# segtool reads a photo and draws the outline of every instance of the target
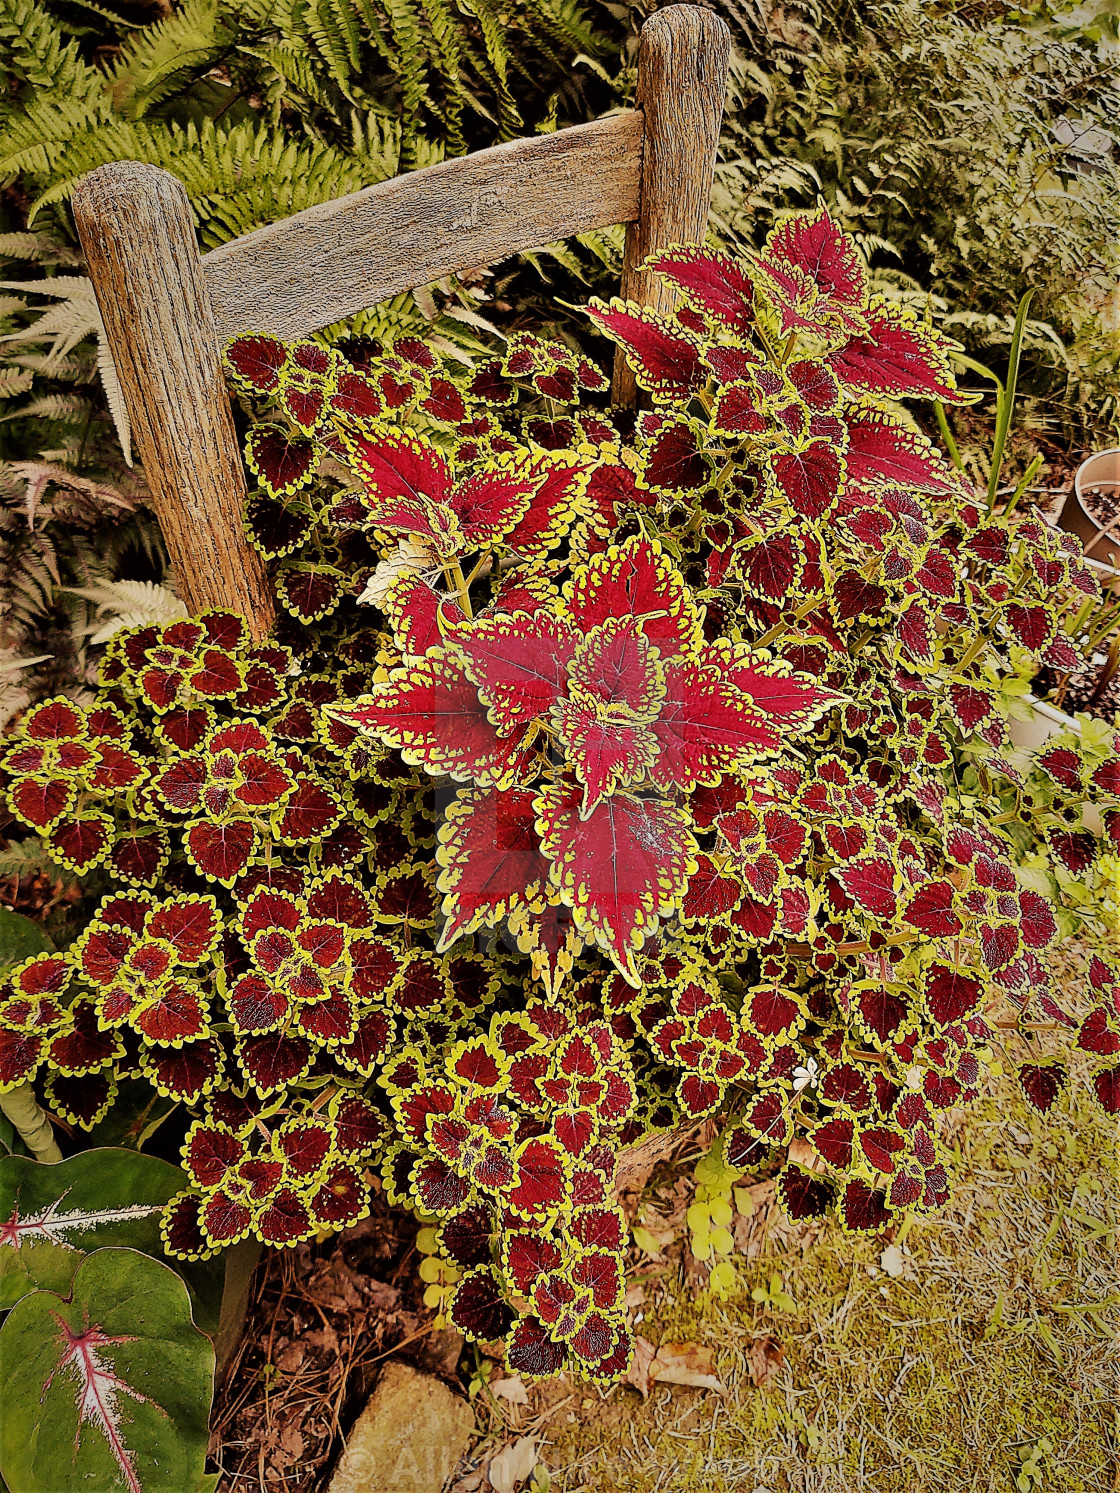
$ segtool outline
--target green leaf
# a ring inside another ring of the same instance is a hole
[[[15,912],[5,905],[0,905],[0,967],[14,965],[35,954],[53,951],[56,947],[41,925]]]
[[[135,1250],[100,1249],[83,1259],[73,1277],[70,1300],[48,1291],[34,1291],[14,1307],[0,1332],[0,1353],[6,1366],[5,1412],[0,1429],[0,1468],[12,1493],[57,1493],[66,1488],[142,1492],[196,1489],[203,1475],[214,1368],[213,1346],[192,1322],[189,1297],[182,1279],[168,1267]]]
[[[77,1268],[86,1254],[105,1246],[126,1246],[163,1259],[159,1229],[161,1206],[185,1185],[186,1177],[179,1168],[159,1158],[121,1149],[109,1148],[81,1152],[51,1166],[20,1156],[0,1156],[0,1308],[9,1307],[35,1288],[66,1292]],[[222,1261],[218,1258],[181,1269],[191,1289],[197,1320],[203,1331],[216,1332],[221,1293]]]

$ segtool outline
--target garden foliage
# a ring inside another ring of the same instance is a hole
[[[1029,660],[1070,668],[1097,584],[1070,542],[1029,515],[994,513],[922,432],[903,401],[961,402],[944,337],[912,312],[872,294],[852,242],[823,209],[786,219],[748,259],[684,245],[653,262],[682,296],[675,316],[593,300],[591,326],[622,347],[651,405],[635,417],[607,408],[603,372],[566,344],[519,334],[464,376],[419,339],[284,342],[250,332],[230,345],[227,362],[249,419],[247,532],[271,564],[283,613],[274,638],[258,645],[225,613],[122,633],[107,645],[94,704],[49,700],[26,714],[4,759],[14,813],[75,873],[106,867],[118,885],[70,951],[31,958],[13,972],[0,1011],[0,1074],[7,1085],[42,1077],[47,1103],[87,1128],[108,1110],[121,1077],[141,1077],[183,1106],[187,1187],[164,1212],[168,1251],[191,1261],[249,1235],[282,1247],[363,1217],[375,1157],[390,1199],[437,1220],[447,1270],[433,1296],[470,1339],[504,1339],[510,1368],[534,1377],[567,1365],[606,1381],[625,1371],[631,1349],[622,1306],[626,1224],[614,1196],[618,1151],[656,1130],[715,1119],[724,1167],[746,1169],[806,1136],[820,1166],[785,1165],[778,1191],[792,1219],[836,1216],[857,1232],[944,1205],[953,1185],[938,1117],[979,1094],[998,1050],[1010,1046],[1030,1102],[1052,1109],[1068,1074],[1042,1033],[1056,1030],[1099,1059],[1093,1091],[1117,1112],[1118,984],[1100,959],[1087,973],[1098,1007],[1079,1029],[1049,987],[1043,956],[1058,933],[1054,907],[1015,874],[1012,827],[1032,822],[1057,863],[1077,874],[1101,853],[1083,810],[1097,805],[1110,840],[1120,840],[1120,751],[1112,738],[1087,761],[1065,747],[1040,759],[1056,790],[1036,802],[999,710],[999,685]]]

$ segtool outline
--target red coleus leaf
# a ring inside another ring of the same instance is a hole
[[[331,567],[300,563],[292,563],[283,567],[275,573],[275,585],[278,596],[285,608],[300,621],[306,624],[320,620],[330,614],[340,603],[344,594],[342,574]]]
[[[244,1159],[247,1151],[246,1143],[225,1125],[195,1121],[183,1146],[184,1165],[194,1185],[203,1189],[210,1189],[220,1186],[233,1168]]]
[[[445,636],[466,620],[461,607],[453,598],[442,596],[420,576],[405,573],[397,578],[386,597],[384,605],[392,627],[397,644],[405,655],[415,659],[423,657],[429,649],[443,644]]]
[[[847,1116],[839,1115],[812,1130],[809,1140],[820,1156],[830,1165],[842,1171],[851,1167],[856,1129],[854,1120]]]
[[[656,433],[643,453],[642,479],[644,487],[671,498],[680,498],[707,486],[712,465],[704,450],[705,436],[696,423],[685,419],[667,421]]]
[[[317,448],[310,440],[291,436],[286,430],[278,426],[258,425],[250,428],[246,444],[246,460],[251,472],[257,477],[266,493],[273,498],[289,497],[310,482],[316,464]]]
[[[178,1044],[204,1035],[207,1030],[206,1008],[199,991],[178,981],[173,981],[161,988],[160,993],[140,1010],[132,1014],[132,1023],[147,1041],[160,1044]]]
[[[400,750],[406,762],[422,766],[436,775],[448,774],[459,781],[473,781],[483,786],[510,786],[516,779],[526,758],[519,736],[501,737],[489,718],[487,708],[460,661],[440,652],[434,652],[406,669],[396,671],[371,696],[334,712],[374,735],[385,744]]]
[[[426,541],[442,556],[454,555],[460,539],[457,522],[448,501],[454,481],[447,460],[425,439],[402,427],[379,427],[375,436],[343,434],[344,444],[365,491],[369,526],[397,535]]]
[[[935,963],[931,966],[926,980],[925,997],[927,1007],[934,1021],[941,1027],[957,1023],[972,1013],[978,1005],[982,994],[982,987],[980,981],[944,965]]]
[[[563,538],[580,513],[582,498],[588,484],[591,469],[588,463],[567,451],[555,451],[546,456],[535,454],[530,468],[536,483],[525,514],[504,534],[502,543],[517,555],[531,560],[544,558]]]
[[[1108,796],[1120,798],[1120,756],[1103,763],[1094,770],[1089,779],[1091,786],[1099,792]]]
[[[871,410],[862,410],[848,420],[849,443],[846,455],[848,478],[856,487],[874,489],[898,487],[936,494],[949,494],[956,490],[956,479],[928,439],[884,413]]]
[[[854,1232],[874,1232],[889,1224],[892,1216],[886,1205],[885,1194],[859,1179],[853,1179],[845,1185],[840,1204],[840,1211],[845,1229]]]
[[[243,1203],[220,1189],[205,1200],[200,1209],[199,1220],[207,1242],[213,1246],[227,1246],[247,1236],[252,1218],[250,1209]]]
[[[860,991],[855,998],[860,1017],[868,1028],[881,1043],[885,1043],[895,1037],[910,1012],[909,1004],[900,993],[891,991],[882,986]]]
[[[437,859],[442,869],[437,885],[444,894],[443,910],[448,920],[439,945],[445,949],[458,938],[483,926],[494,926],[517,907],[532,905],[542,900],[549,878],[549,863],[541,851],[533,792],[517,789],[507,791],[491,790],[463,791],[449,808],[440,829]]]
[[[720,774],[749,764],[777,747],[782,739],[774,723],[761,712],[732,671],[681,661],[665,667],[665,697],[650,728],[660,749],[651,769],[652,778],[663,790],[678,787],[689,792],[701,784],[715,785]]]
[[[685,923],[713,923],[723,921],[739,906],[743,896],[743,886],[736,878],[722,875],[708,855],[702,854],[698,856],[698,867],[689,880],[688,887],[682,903],[681,914]]]
[[[36,830],[47,830],[66,815],[76,801],[75,785],[68,779],[55,778],[42,780],[28,778],[16,782],[9,792],[9,803],[12,811],[21,822]]]
[[[714,327],[738,334],[745,334],[753,330],[753,286],[745,267],[728,254],[691,246],[671,248],[647,260],[647,267],[668,280],[676,286],[689,306],[703,315]]]
[[[1102,1006],[1094,1009],[1083,1021],[1079,1029],[1076,1045],[1081,1050],[1091,1052],[1101,1056],[1110,1056],[1120,1053],[1120,1032],[1116,1031],[1106,1008]]]
[[[847,895],[864,911],[879,920],[890,920],[895,916],[897,909],[897,877],[894,862],[883,856],[861,855],[834,869],[832,874],[840,883]]]
[[[358,1171],[345,1163],[337,1162],[328,1169],[322,1183],[310,1194],[308,1206],[316,1225],[328,1225],[335,1229],[349,1227],[367,1215],[369,1206],[369,1190]]]
[[[474,472],[455,487],[449,496],[449,503],[458,520],[463,539],[462,547],[470,550],[485,549],[513,530],[526,516],[533,496],[543,479],[542,469],[530,461],[522,451],[499,455],[484,469]]]
[[[483,619],[456,639],[457,646],[497,728],[506,736],[518,726],[547,713],[567,685],[567,668],[576,650],[577,637],[567,624],[545,613],[515,612]]]
[[[22,1083],[34,1075],[43,1057],[46,1039],[43,1035],[13,1031],[0,1026],[0,1091],[5,1091]]]
[[[657,542],[637,536],[594,557],[589,564],[576,572],[564,592],[565,607],[574,624],[586,633],[612,618],[633,617],[649,642],[657,647],[663,660],[683,652],[692,653],[701,643],[700,619],[684,579]]]
[[[832,597],[837,622],[847,622],[862,619],[880,620],[884,616],[889,594],[887,589],[868,580],[857,571],[846,570],[835,579]]]
[[[587,817],[591,810],[604,796],[641,778],[651,766],[656,749],[656,743],[649,729],[641,724],[603,719],[601,708],[574,691],[573,696],[557,707],[555,718],[558,735],[566,750],[568,760],[585,789],[581,810],[582,817]]]
[[[100,1029],[96,1007],[89,1000],[77,999],[70,1008],[72,1024],[69,1030],[63,1030],[51,1038],[48,1051],[51,1065],[67,1075],[78,1076],[91,1072],[123,1053],[123,1047],[114,1032]]]
[[[1015,1072],[1027,1101],[1036,1112],[1044,1114],[1050,1110],[1068,1081],[1068,1071],[1061,1063],[1048,1062],[1040,1064],[1020,1064]]]
[[[777,1186],[779,1200],[788,1218],[794,1223],[824,1217],[835,1200],[835,1189],[827,1179],[805,1170],[799,1166],[790,1165],[779,1176]]]
[[[1044,649],[1053,638],[1056,630],[1056,620],[1052,613],[1044,606],[1012,604],[1007,607],[1006,618],[1009,627],[1021,645],[1034,653]]]
[[[594,298],[588,303],[587,314],[600,330],[622,348],[638,384],[658,399],[682,401],[706,383],[707,371],[701,360],[699,342],[684,333],[680,325],[665,317],[614,298],[608,305]]]
[[[1095,1074],[1092,1080],[1092,1086],[1095,1097],[1107,1114],[1114,1116],[1120,1115],[1120,1066],[1106,1069]]]
[[[685,813],[670,805],[621,793],[598,804],[585,821],[579,817],[579,790],[550,784],[537,797],[538,826],[543,850],[552,863],[552,879],[565,903],[571,907],[577,929],[604,949],[631,984],[640,984],[633,957],[661,918],[679,905],[690,875],[697,869],[696,850]]]
[[[242,1067],[258,1092],[263,1096],[273,1093],[305,1075],[312,1063],[314,1050],[310,1042],[299,1036],[288,1037],[281,1033],[270,1033],[266,1035],[245,1037],[239,1041],[238,1056]]]
[[[749,994],[744,1001],[744,1014],[753,1029],[764,1039],[787,1033],[803,1022],[804,1014],[800,1003],[793,995],[777,986],[765,986]]]
[[[558,1372],[565,1362],[565,1348],[553,1340],[538,1317],[530,1315],[517,1322],[509,1338],[506,1354],[506,1364],[509,1370],[527,1380],[546,1378]]]
[[[867,323],[860,313],[867,303],[867,276],[852,239],[837,226],[823,206],[814,213],[793,214],[769,233],[763,253],[751,259],[755,279],[780,311],[783,333],[801,329],[822,334],[838,327],[849,332],[863,332]]]
[[[802,451],[777,453],[767,457],[767,480],[772,492],[786,501],[795,513],[814,522],[823,517],[835,503],[844,481],[845,461],[828,439],[812,440]]]
[[[867,331],[827,356],[830,365],[848,389],[878,397],[897,399],[912,397],[935,399],[948,404],[962,401],[948,358],[949,351],[958,346],[919,318],[913,308],[875,296],[867,312]]]
[[[914,893],[902,915],[904,920],[928,937],[950,937],[960,932],[963,925],[953,908],[954,888],[948,881],[929,882]]]
[[[1080,876],[1090,868],[1096,859],[1100,849],[1096,836],[1086,830],[1070,830],[1055,826],[1047,826],[1046,838],[1054,855],[1073,876]]]
[[[316,1232],[317,1224],[304,1198],[291,1187],[283,1186],[270,1198],[268,1203],[254,1218],[255,1231],[263,1242],[274,1247],[288,1247],[310,1237]]]
[[[142,1066],[149,1079],[160,1092],[188,1104],[194,1103],[217,1084],[224,1069],[221,1050],[215,1038],[207,1037],[178,1048],[145,1049],[142,1058]]]
[[[736,564],[748,592],[760,600],[780,605],[797,584],[802,568],[804,555],[801,542],[793,531],[787,531],[741,546],[736,553]]]
[[[466,1274],[457,1286],[449,1311],[451,1321],[469,1341],[488,1342],[503,1338],[516,1320],[516,1314],[506,1302],[494,1271],[487,1266]]]
[[[227,886],[231,885],[248,864],[257,845],[257,831],[249,820],[234,820],[224,825],[203,820],[188,827],[185,840],[188,857],[193,865],[206,877]]]
[[[241,387],[251,393],[260,394],[276,391],[280,384],[280,375],[288,360],[288,347],[278,338],[255,334],[250,334],[234,338],[225,349],[224,360],[234,379]]]
[[[80,876],[84,875],[105,858],[111,849],[114,828],[112,819],[105,814],[93,813],[65,819],[55,825],[48,836],[48,845],[54,858]]]
[[[284,805],[277,828],[280,838],[289,844],[303,844],[322,841],[337,824],[342,816],[342,806],[330,791],[314,779],[301,777],[296,779],[294,789]]]
[[[1020,931],[1024,942],[1029,948],[1036,949],[1047,947],[1057,938],[1058,929],[1053,910],[1047,901],[1038,893],[1028,890],[1020,891],[1018,898],[1021,915]]]

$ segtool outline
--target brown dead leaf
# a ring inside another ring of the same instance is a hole
[[[304,1438],[299,1427],[292,1422],[283,1427],[280,1434],[280,1446],[285,1454],[292,1460],[297,1460],[303,1456],[305,1448]]]
[[[490,1386],[491,1392],[507,1400],[512,1404],[523,1405],[529,1405],[529,1398],[525,1387],[520,1375],[514,1375],[494,1382]]]
[[[489,1463],[488,1476],[495,1493],[512,1493],[517,1484],[528,1478],[537,1464],[536,1437],[522,1437],[502,1449]]]
[[[726,1396],[726,1387],[714,1372],[712,1349],[695,1343],[664,1343],[655,1350],[647,1340],[638,1335],[635,1341],[635,1355],[625,1382],[631,1383],[644,1397],[648,1396],[650,1385],[655,1382],[710,1389]]]
[[[746,1352],[748,1368],[752,1381],[757,1387],[762,1388],[779,1373],[784,1361],[784,1352],[778,1339],[770,1335],[764,1335],[753,1340],[749,1345]]]

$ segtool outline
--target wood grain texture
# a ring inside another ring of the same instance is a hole
[[[631,221],[637,214],[643,126],[639,112],[626,111],[581,126],[508,143],[410,173],[307,210],[213,250],[202,259],[221,343],[246,329],[290,337],[316,330],[420,284],[604,225]]]
[[[215,606],[244,614],[256,639],[265,636],[275,614],[262,560],[249,544],[242,527],[245,475],[218,353],[218,343],[186,192],[177,177],[151,165],[123,161],[98,168],[80,181],[73,194],[74,215],[145,472],[181,594],[191,612]]]
[[[651,255],[674,244],[703,241],[706,231],[716,154],[721,126],[730,54],[730,30],[719,17],[694,5],[673,5],[655,13],[642,26],[638,67],[637,100],[644,114],[645,124],[639,216],[628,227],[621,290],[622,297],[657,310],[671,310],[677,300],[669,285],[639,267]],[[614,403],[633,407],[638,390],[620,349],[615,359],[612,395]]]

